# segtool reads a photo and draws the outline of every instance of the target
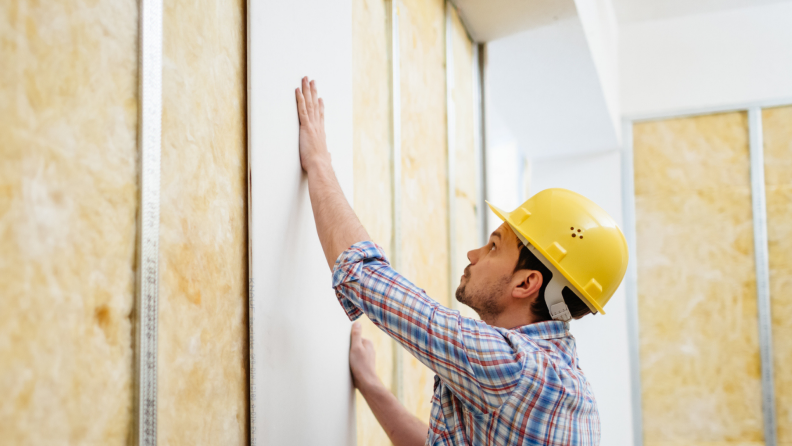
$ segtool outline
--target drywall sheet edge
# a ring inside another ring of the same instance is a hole
[[[349,322],[331,290],[331,276],[322,253],[309,200],[307,180],[300,167],[298,148],[298,120],[293,92],[304,74],[315,78],[326,106],[326,132],[336,174],[347,197],[352,198],[352,129],[351,0],[324,2],[317,0],[286,2],[266,1],[248,2],[248,101],[251,279],[250,295],[251,377],[251,443],[255,445],[288,444],[350,445],[354,443],[354,402],[348,365]]]

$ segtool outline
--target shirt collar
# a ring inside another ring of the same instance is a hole
[[[565,337],[569,336],[569,323],[567,322],[552,320],[554,321],[546,321],[517,327],[513,329],[532,338],[543,339],[551,339]]]

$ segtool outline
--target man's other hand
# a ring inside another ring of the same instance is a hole
[[[322,99],[318,95],[315,81],[309,81],[308,77],[303,77],[302,82],[302,92],[299,88],[295,90],[300,125],[299,140],[299,150],[302,169],[307,172],[317,163],[325,161],[329,163],[330,155],[327,148],[324,124],[324,105]]]
[[[373,344],[370,340],[362,337],[362,326],[360,322],[355,322],[352,327],[351,332],[351,340],[349,358],[350,368],[353,378],[353,382],[356,388],[361,389],[380,384],[380,381],[376,374],[375,365],[375,352]]]

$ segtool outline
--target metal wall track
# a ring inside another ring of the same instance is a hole
[[[758,317],[762,382],[762,393],[765,446],[776,446],[777,442],[775,391],[773,369],[772,327],[770,293],[766,200],[765,189],[763,147],[762,110],[757,107],[748,109],[749,139],[751,175],[752,205]]]
[[[401,215],[402,195],[401,191],[402,167],[401,138],[401,94],[400,65],[399,18],[398,0],[386,0],[388,19],[387,27],[389,32],[388,51],[390,86],[391,118],[391,164],[392,186],[392,251],[391,255],[393,267],[397,271],[401,271],[403,265],[401,247]],[[403,350],[396,340],[392,339],[393,371],[392,392],[400,401],[404,401],[403,376]]]
[[[643,429],[641,371],[640,364],[638,303],[637,284],[636,226],[634,180],[633,149],[633,133],[632,122],[624,121],[622,127],[623,134],[622,139],[623,148],[621,156],[622,169],[623,213],[623,221],[625,237],[628,244],[630,259],[624,281],[626,298],[628,341],[630,365],[633,442],[633,446],[643,446]]]
[[[158,274],[160,191],[161,124],[162,119],[162,63],[163,9],[162,0],[141,0],[139,19],[140,50],[139,57],[139,132],[138,141],[140,148],[140,194],[137,277],[136,376],[136,402],[137,416],[136,443],[140,445],[152,446],[157,444],[157,387],[158,291],[159,279]]]

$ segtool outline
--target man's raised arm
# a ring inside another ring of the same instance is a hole
[[[315,81],[309,81],[306,76],[302,80],[302,90],[296,89],[297,108],[300,122],[299,149],[302,168],[308,173],[309,193],[318,234],[330,270],[341,253],[357,242],[370,240],[370,236],[360,222],[345,197],[332,168],[330,154],[327,148],[324,124],[324,103],[318,96]]]

